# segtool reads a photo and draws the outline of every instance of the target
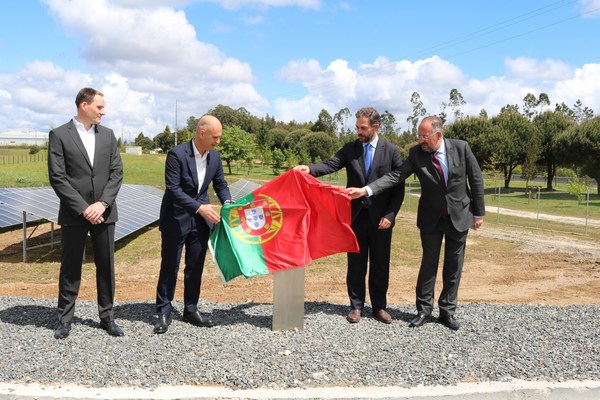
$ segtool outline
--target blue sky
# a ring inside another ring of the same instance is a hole
[[[398,128],[407,129],[411,94],[418,91],[429,113],[437,113],[453,87],[459,90],[465,99],[464,113],[477,115],[483,107],[492,116],[507,104],[521,104],[526,93],[547,93],[552,103],[574,104],[578,99],[600,115],[600,0],[413,1],[397,0],[223,0],[23,0],[3,2],[0,14],[0,131],[46,131],[67,121],[75,113],[74,96],[81,87],[90,86],[103,90],[108,111],[102,122],[128,139],[142,132],[150,137],[175,124],[175,107],[178,103],[178,123],[181,127],[190,115],[199,116],[218,104],[245,108],[257,116],[271,115],[281,120],[314,121],[323,107],[333,115],[345,106],[353,113],[360,107],[371,106],[394,113]]]

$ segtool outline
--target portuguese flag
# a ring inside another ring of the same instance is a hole
[[[210,241],[215,261],[225,283],[240,275],[247,277],[267,274],[308,265],[312,260],[340,252],[359,252],[356,238],[350,226],[351,220],[350,197],[345,190],[324,184],[308,174],[290,170],[250,193],[235,203],[224,205],[221,210],[221,221],[211,234]]]

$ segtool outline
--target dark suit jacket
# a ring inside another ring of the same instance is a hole
[[[105,211],[104,216],[105,223],[115,223],[118,219],[117,206],[115,200],[121,185],[123,176],[122,163],[113,131],[101,125],[96,125],[95,152],[95,158],[93,168],[86,150],[74,124],[72,121],[50,131],[49,138],[48,166],[50,183],[60,200],[58,223],[67,226],[88,224],[87,220],[82,216],[82,212],[91,204],[97,201],[105,201],[110,207]]]
[[[400,169],[402,163],[402,159],[398,149],[392,144],[379,137],[378,143],[373,157],[369,179],[367,181],[364,160],[363,143],[357,140],[345,144],[332,158],[320,163],[309,165],[311,175],[317,177],[335,172],[345,167],[347,175],[347,187],[362,187],[392,171]],[[372,223],[378,224],[382,216],[387,219],[394,225],[396,216],[402,204],[404,197],[404,183],[403,182],[391,190],[369,198],[369,213]],[[352,221],[356,218],[362,207],[363,199],[356,199],[351,202],[352,214]]]
[[[418,144],[410,149],[408,157],[399,170],[390,173],[369,185],[374,195],[378,195],[385,191],[394,187],[402,182],[412,174],[416,174],[421,184],[421,196],[419,202],[417,221],[417,226],[425,232],[433,230],[439,220],[441,208],[447,203],[452,223],[458,232],[466,232],[473,224],[473,215],[480,216],[485,216],[484,195],[484,184],[480,167],[467,142],[460,140],[444,138],[448,163],[448,181],[446,190],[442,185],[438,175],[431,161],[431,153],[424,152]]]
[[[167,155],[165,173],[165,191],[161,206],[159,230],[182,237],[188,234],[194,225],[198,208],[203,204],[209,204],[208,187],[211,182],[221,203],[232,199],[224,176],[220,154],[214,150],[210,150],[207,159],[207,169],[203,185],[198,192],[198,179],[192,140],[174,147]],[[211,229],[212,225],[205,221]]]

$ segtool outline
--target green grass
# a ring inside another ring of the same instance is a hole
[[[554,191],[541,190],[540,199],[532,198],[526,194],[525,182],[512,180],[510,189],[501,188],[500,199],[500,207],[504,208],[527,211],[558,215],[585,218],[587,212],[590,219],[600,219],[600,199],[595,188],[591,188],[589,207],[586,211],[586,202],[579,204],[575,196],[567,194],[567,184],[560,184],[556,186]],[[0,187],[33,187],[49,185],[47,171],[46,154],[43,149],[38,155],[38,160],[4,164],[0,165]],[[142,155],[122,154],[124,166],[124,183],[149,185],[159,188],[164,188],[164,171],[165,155]],[[224,166],[226,178],[230,184],[240,179],[252,180],[259,183],[266,182],[274,177],[272,168],[256,164],[250,171],[242,165],[234,164],[230,175],[228,168]],[[497,183],[489,179],[486,183],[485,198],[487,206],[498,207]],[[2,156],[28,159],[28,148],[0,148],[0,161]],[[338,186],[344,186],[346,181],[344,170],[340,172],[319,178],[324,182]],[[418,199],[406,196],[403,209],[416,212]],[[419,182],[411,177],[407,182],[407,193],[419,193]]]

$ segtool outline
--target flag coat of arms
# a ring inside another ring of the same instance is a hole
[[[290,170],[255,190],[233,204],[225,204],[221,210],[221,221],[211,234],[210,242],[216,264],[225,283],[240,275],[247,277],[267,274],[308,265],[312,260],[342,252],[358,252],[359,248],[356,238],[351,228],[351,218],[350,197],[345,190],[325,184],[308,174]]]

